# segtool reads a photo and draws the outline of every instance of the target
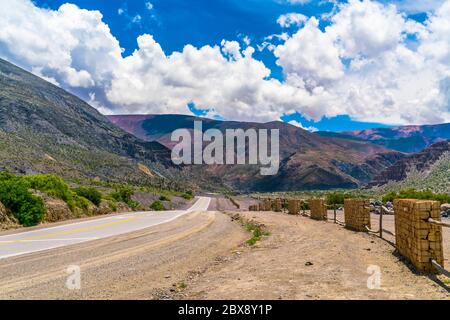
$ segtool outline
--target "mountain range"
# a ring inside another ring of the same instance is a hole
[[[112,122],[128,132],[146,141],[156,141],[171,149],[174,145],[170,138],[173,131],[180,128],[193,129],[195,120],[201,120],[203,124],[203,131],[214,127],[224,133],[226,129],[280,129],[280,151],[281,163],[279,173],[273,176],[259,176],[259,167],[250,165],[242,166],[235,166],[223,165],[194,167],[189,169],[194,171],[196,176],[206,176],[234,189],[258,191],[275,191],[309,189],[354,188],[369,183],[376,174],[392,165],[405,155],[371,143],[336,137],[323,137],[292,125],[278,121],[266,123],[258,123],[214,120],[183,115],[119,115],[108,117]]]
[[[427,189],[442,193],[450,193],[450,141],[443,141],[434,144],[422,151],[414,154],[409,155],[400,160],[392,166],[384,170],[374,178],[368,187],[391,186],[394,188],[404,188]]]
[[[75,96],[52,84],[5,61],[0,59],[0,169],[23,174],[38,173],[54,173],[67,178],[80,178],[101,179],[107,181],[140,182],[154,179],[158,174],[171,166],[170,151],[159,143],[142,141],[114,125],[94,108]]]
[[[126,182],[138,184],[151,183],[161,179],[170,181],[176,184],[187,183],[190,187],[216,190],[225,188],[243,191],[276,191],[314,189],[353,188],[368,185],[382,185],[388,182],[408,178],[410,171],[425,172],[434,171],[436,167],[445,168],[445,158],[448,154],[444,140],[450,139],[450,125],[414,126],[335,133],[325,132],[313,133],[283,122],[276,121],[267,123],[223,121],[180,115],[129,115],[105,116],[82,100],[60,88],[0,58],[0,169],[22,174],[41,173],[54,173],[69,179],[93,179],[116,182]],[[170,138],[172,131],[182,128],[193,129],[194,120],[202,120],[204,130],[215,128],[223,132],[227,129],[280,129],[280,170],[276,176],[261,176],[258,165],[175,166],[171,160],[171,150],[174,145]],[[443,171],[439,169],[439,177]]]
[[[419,152],[436,143],[450,139],[450,123],[445,124],[429,125],[404,126],[389,128],[378,128],[354,131],[346,131],[337,133],[333,132],[319,132],[320,135],[326,137],[339,137],[347,139],[351,139],[370,142],[394,150],[406,153],[412,153]]]

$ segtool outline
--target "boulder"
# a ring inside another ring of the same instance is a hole
[[[66,203],[62,200],[50,198],[46,197],[44,200],[46,212],[44,220],[46,222],[56,222],[70,219],[74,216],[72,212]]]
[[[5,230],[19,227],[20,225],[17,220],[7,208],[0,202],[0,230]]]
[[[94,210],[94,215],[104,215],[112,213],[113,211],[110,206],[108,202],[106,201],[102,201],[99,206],[95,207]]]
[[[120,202],[118,203],[117,204],[117,208],[116,212],[121,213],[133,212],[133,208],[132,210],[127,204]]]

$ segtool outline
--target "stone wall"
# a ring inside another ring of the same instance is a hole
[[[431,259],[437,261],[440,265],[444,266],[442,231],[442,227],[426,222],[430,218],[440,221],[440,206],[439,202],[433,201],[413,200],[399,199],[394,201],[395,221],[396,244],[398,251],[412,263],[420,272],[431,273],[437,272],[431,263]]]
[[[310,210],[311,214],[311,218],[317,220],[327,220],[327,208],[324,199],[313,199],[309,201]]]
[[[344,202],[345,224],[346,228],[356,231],[360,231],[367,232],[366,226],[370,228],[371,227],[370,220],[370,210],[369,206],[370,204],[369,200],[361,199],[345,199]]]

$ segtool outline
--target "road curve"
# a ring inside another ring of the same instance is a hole
[[[190,208],[186,210],[154,212],[138,212],[112,216],[86,221],[73,223],[64,225],[0,236],[0,260],[11,257],[62,247],[105,238],[133,232],[172,221],[182,216],[192,212],[198,212],[207,211],[211,199],[207,197],[198,197],[196,203]]]

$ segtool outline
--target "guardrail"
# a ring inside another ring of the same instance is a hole
[[[435,220],[431,218],[430,218],[426,221],[432,224],[444,227],[450,228],[450,224]]]
[[[432,265],[436,268],[437,271],[446,276],[450,278],[450,271],[447,270],[442,266],[434,260],[431,260]]]
[[[384,228],[383,224],[383,220],[384,215],[394,215],[395,213],[393,209],[390,209],[383,205],[376,206],[370,206],[371,212],[375,211],[379,216],[379,225],[377,230],[371,228],[370,225],[365,225],[362,231],[366,231],[372,234],[376,234],[382,239],[388,242],[396,247],[398,247],[397,241],[393,242],[390,240],[384,238],[384,233],[388,234],[397,238],[396,233],[391,231]],[[338,208],[344,206],[341,204],[336,204],[332,205],[326,205],[328,210],[333,210],[333,217],[326,218],[326,221],[333,221],[333,223],[345,226],[346,223],[338,220],[337,215]],[[442,274],[450,278],[450,271],[447,270],[435,260],[430,260],[430,265],[431,269],[426,269],[431,271],[434,268],[437,272]],[[432,218],[428,218],[427,220],[421,220],[437,226],[448,228],[450,227],[450,223],[443,222]],[[300,215],[307,217],[312,217],[307,214],[305,210],[300,210]],[[286,204],[288,200],[282,199],[283,204]],[[366,204],[363,209],[367,210],[369,208]],[[398,223],[396,218],[395,224]],[[283,205],[284,209],[285,205]]]

